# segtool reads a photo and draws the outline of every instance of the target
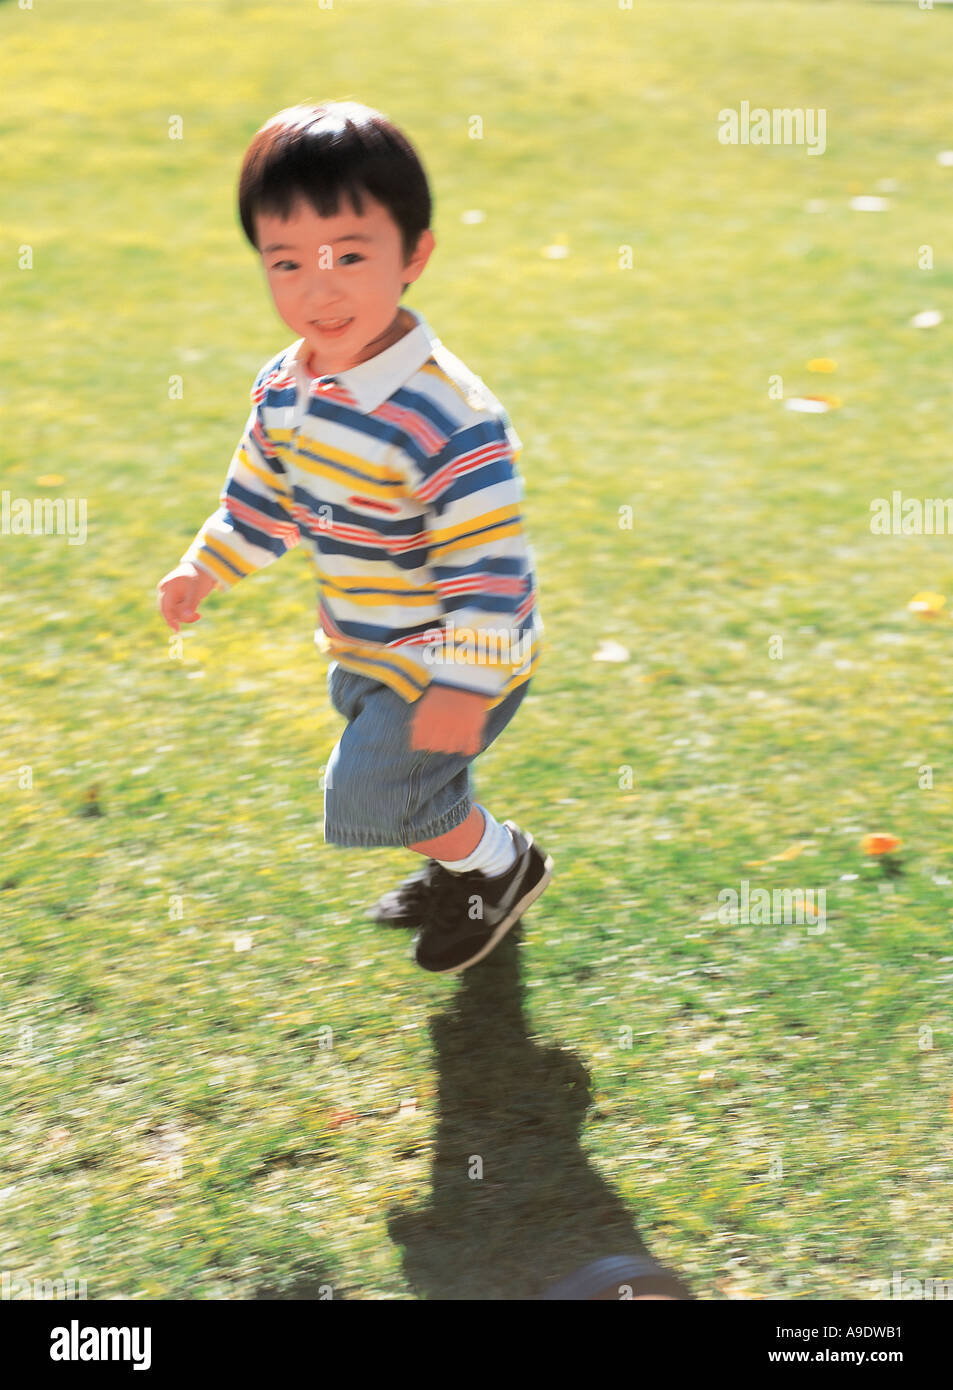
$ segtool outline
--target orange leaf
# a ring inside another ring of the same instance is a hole
[[[891,834],[882,832],[865,835],[862,841],[862,848],[867,855],[880,855],[891,851],[899,847],[902,843],[901,839]]]
[[[330,1114],[328,1123],[331,1128],[336,1128],[345,1123],[355,1120],[357,1117],[355,1113],[348,1110],[337,1109],[333,1109]]]

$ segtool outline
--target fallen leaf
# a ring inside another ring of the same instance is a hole
[[[833,359],[820,357],[811,359],[807,362],[807,369],[813,372],[830,373],[835,371],[837,364]]]
[[[99,784],[89,787],[86,791],[83,804],[80,809],[80,814],[86,816],[102,816],[105,814],[99,800],[100,792]]]
[[[346,1123],[356,1120],[357,1116],[355,1113],[345,1109],[332,1109],[329,1116],[328,1123],[329,1127],[336,1128]]]
[[[784,861],[791,860],[799,856],[807,846],[813,844],[813,840],[808,840],[795,843],[782,852],[770,857],[772,861]]]
[[[801,413],[823,413],[840,407],[842,403],[839,397],[813,396],[793,397],[784,400],[784,407],[789,410]]]
[[[939,616],[945,605],[945,596],[930,592],[922,592],[915,595],[908,605],[909,610],[927,618],[932,618]]]
[[[879,855],[887,853],[897,848],[902,844],[902,840],[891,834],[882,832],[868,834],[864,836],[860,846],[867,855]]]

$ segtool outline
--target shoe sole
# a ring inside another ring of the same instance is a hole
[[[457,973],[479,962],[495,948],[506,933],[542,893],[552,877],[553,859],[551,855],[546,855],[544,862],[544,872],[540,879],[528,893],[516,903],[508,916],[501,921],[488,941],[481,947],[479,951],[467,960],[454,966],[437,969],[428,969],[428,973],[437,974]]]

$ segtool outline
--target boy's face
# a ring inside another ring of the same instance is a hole
[[[337,216],[322,219],[306,201],[300,199],[288,220],[260,213],[256,217],[257,242],[274,302],[281,319],[311,348],[311,367],[317,374],[332,375],[361,363],[395,342],[408,330],[398,311],[403,285],[414,281],[421,275],[435,243],[431,230],[422,232],[412,259],[404,265],[400,231],[387,208],[362,191],[364,214],[358,217],[347,198],[342,197]]]

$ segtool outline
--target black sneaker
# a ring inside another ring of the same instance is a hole
[[[453,877],[435,859],[428,859],[423,868],[414,872],[396,889],[386,892],[371,911],[370,916],[376,923],[396,928],[417,928],[422,926],[425,914],[424,907],[433,892],[434,883],[441,877]]]
[[[464,969],[485,957],[544,890],[551,877],[553,860],[536,846],[531,837],[510,821],[505,821],[516,846],[516,861],[506,873],[492,878],[477,872],[455,875],[448,872],[436,879],[424,904],[425,919],[414,941],[415,960],[423,968],[434,973],[453,973]]]

